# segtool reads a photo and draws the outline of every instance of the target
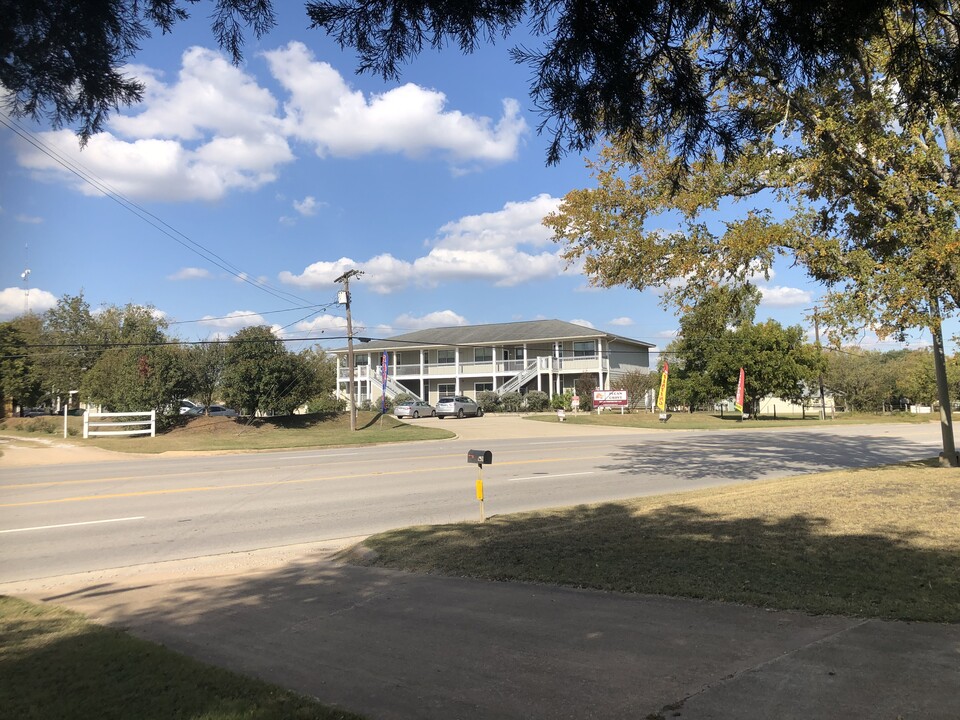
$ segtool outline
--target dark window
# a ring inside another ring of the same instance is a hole
[[[574,350],[574,357],[581,357],[592,356],[596,354],[595,349],[595,341],[587,341],[585,342],[574,342],[573,346]]]

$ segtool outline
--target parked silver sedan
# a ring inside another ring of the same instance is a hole
[[[410,418],[431,417],[437,414],[434,407],[422,400],[409,400],[397,404],[394,411],[398,418],[403,417]]]
[[[454,416],[458,418],[462,418],[466,416],[474,416],[479,417],[483,415],[483,411],[473,399],[465,396],[452,396],[448,397],[441,397],[436,407],[436,414],[439,419],[449,416]]]

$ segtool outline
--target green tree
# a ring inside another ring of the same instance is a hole
[[[916,350],[904,353],[892,364],[891,383],[897,396],[909,399],[913,405],[935,406],[937,398],[937,389],[932,352],[928,350]]]
[[[81,395],[90,401],[104,405],[116,412],[155,410],[162,414],[176,407],[190,381],[184,350],[175,344],[171,344],[165,333],[167,323],[150,307],[128,305],[122,308],[108,307],[96,319],[95,332],[106,348],[99,352],[97,360],[84,375],[80,387]]]
[[[799,326],[784,327],[774,320],[768,320],[762,323],[743,325],[732,332],[731,343],[731,359],[741,358],[739,366],[730,370],[726,385],[731,396],[735,393],[739,379],[739,367],[743,367],[745,372],[745,410],[753,415],[758,414],[760,400],[769,396],[800,402],[815,379],[820,368],[820,355],[813,346],[805,343],[803,329]]]
[[[700,303],[692,307],[680,318],[680,335],[667,349],[668,356],[674,358],[670,368],[671,401],[694,409],[734,395],[738,384],[740,367],[745,371],[746,411],[756,415],[760,400],[768,396],[798,401],[820,368],[818,352],[804,342],[803,330],[798,326],[785,328],[775,321],[753,322],[761,295],[753,286],[747,285],[736,287],[719,286],[705,293]]]
[[[95,364],[105,349],[102,326],[92,314],[82,292],[77,296],[65,295],[58,300],[57,305],[43,314],[39,345],[35,358],[35,365],[45,394],[60,395],[79,388],[87,370]]]
[[[226,345],[220,341],[193,345],[186,349],[184,358],[188,377],[188,381],[185,396],[191,396],[201,404],[207,406],[212,405],[220,387],[221,380],[226,363]]]
[[[40,336],[40,318],[32,314],[28,314],[0,324],[0,400],[22,407],[36,405],[43,394],[43,386],[35,368],[35,364],[29,345],[37,343]]]
[[[290,354],[269,327],[263,326],[243,328],[229,339],[226,350],[226,363],[221,380],[221,393],[223,401],[250,415],[259,413],[288,414],[315,396],[317,386],[315,364],[306,355]]]
[[[845,411],[877,411],[893,399],[894,391],[884,354],[876,351],[864,351],[855,347],[834,350],[825,354],[826,366],[824,377],[825,384],[835,396],[835,402],[842,402]]]
[[[596,374],[585,372],[579,376],[575,382],[575,390],[579,400],[579,409],[586,412],[590,412],[593,407],[593,392],[598,388],[597,378]]]
[[[560,211],[547,220],[570,262],[581,261],[595,284],[663,288],[666,302],[691,303],[719,282],[742,286],[752,275],[769,273],[777,256],[787,256],[827,289],[820,315],[835,341],[869,325],[880,335],[901,336],[911,328],[930,328],[938,354],[941,315],[955,313],[960,299],[960,228],[958,210],[960,144],[956,135],[960,112],[954,98],[930,93],[923,113],[911,112],[901,88],[914,82],[921,67],[894,56],[896,43],[910,41],[932,57],[956,40],[952,8],[940,18],[931,16],[919,25],[905,24],[896,12],[885,17],[892,44],[876,41],[859,44],[850,59],[818,74],[814,80],[795,87],[783,83],[775,60],[730,73],[724,91],[729,105],[749,109],[769,132],[742,147],[738,156],[708,157],[684,167],[665,142],[619,139],[605,149],[593,167],[598,187],[568,194]],[[738,220],[721,224],[714,217],[718,206],[735,201],[743,208]],[[946,460],[957,462],[947,415],[943,434]],[[776,219],[769,207],[777,198],[790,210]],[[680,221],[676,232],[662,231],[665,214]]]
[[[612,390],[625,390],[628,394],[629,408],[634,409],[643,406],[645,399],[650,391],[659,388],[659,377],[657,373],[641,371],[632,371],[612,380],[611,385]]]

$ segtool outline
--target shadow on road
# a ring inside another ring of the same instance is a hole
[[[894,436],[849,436],[802,431],[798,432],[680,433],[658,437],[647,436],[643,443],[625,445],[609,464],[602,466],[605,470],[649,474],[668,475],[687,480],[714,478],[729,480],[750,480],[794,474],[829,471],[835,469],[869,467],[903,461],[927,459],[937,453],[930,446]]]

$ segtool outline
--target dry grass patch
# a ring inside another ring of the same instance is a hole
[[[356,432],[349,429],[349,415],[296,415],[272,418],[188,417],[182,416],[175,419],[173,426],[158,432],[156,437],[125,437],[80,439],[74,435],[72,441],[120,452],[143,453],[265,450],[346,446],[451,438],[455,434],[445,429],[424,427],[372,412],[359,412]],[[35,419],[4,419],[1,429],[12,436],[27,435],[25,423]],[[71,418],[70,423],[82,429],[82,418]],[[48,424],[56,430],[56,419],[41,418]],[[62,437],[62,417],[59,422],[59,431]]]
[[[893,619],[960,622],[960,527],[955,514],[960,502],[960,471],[935,468],[932,463],[916,463],[866,470],[834,472],[664,496],[496,517],[487,522],[401,529],[371,537],[364,544],[377,552],[376,564],[410,570],[500,580],[541,582],[607,590],[723,600],[779,609]]]

